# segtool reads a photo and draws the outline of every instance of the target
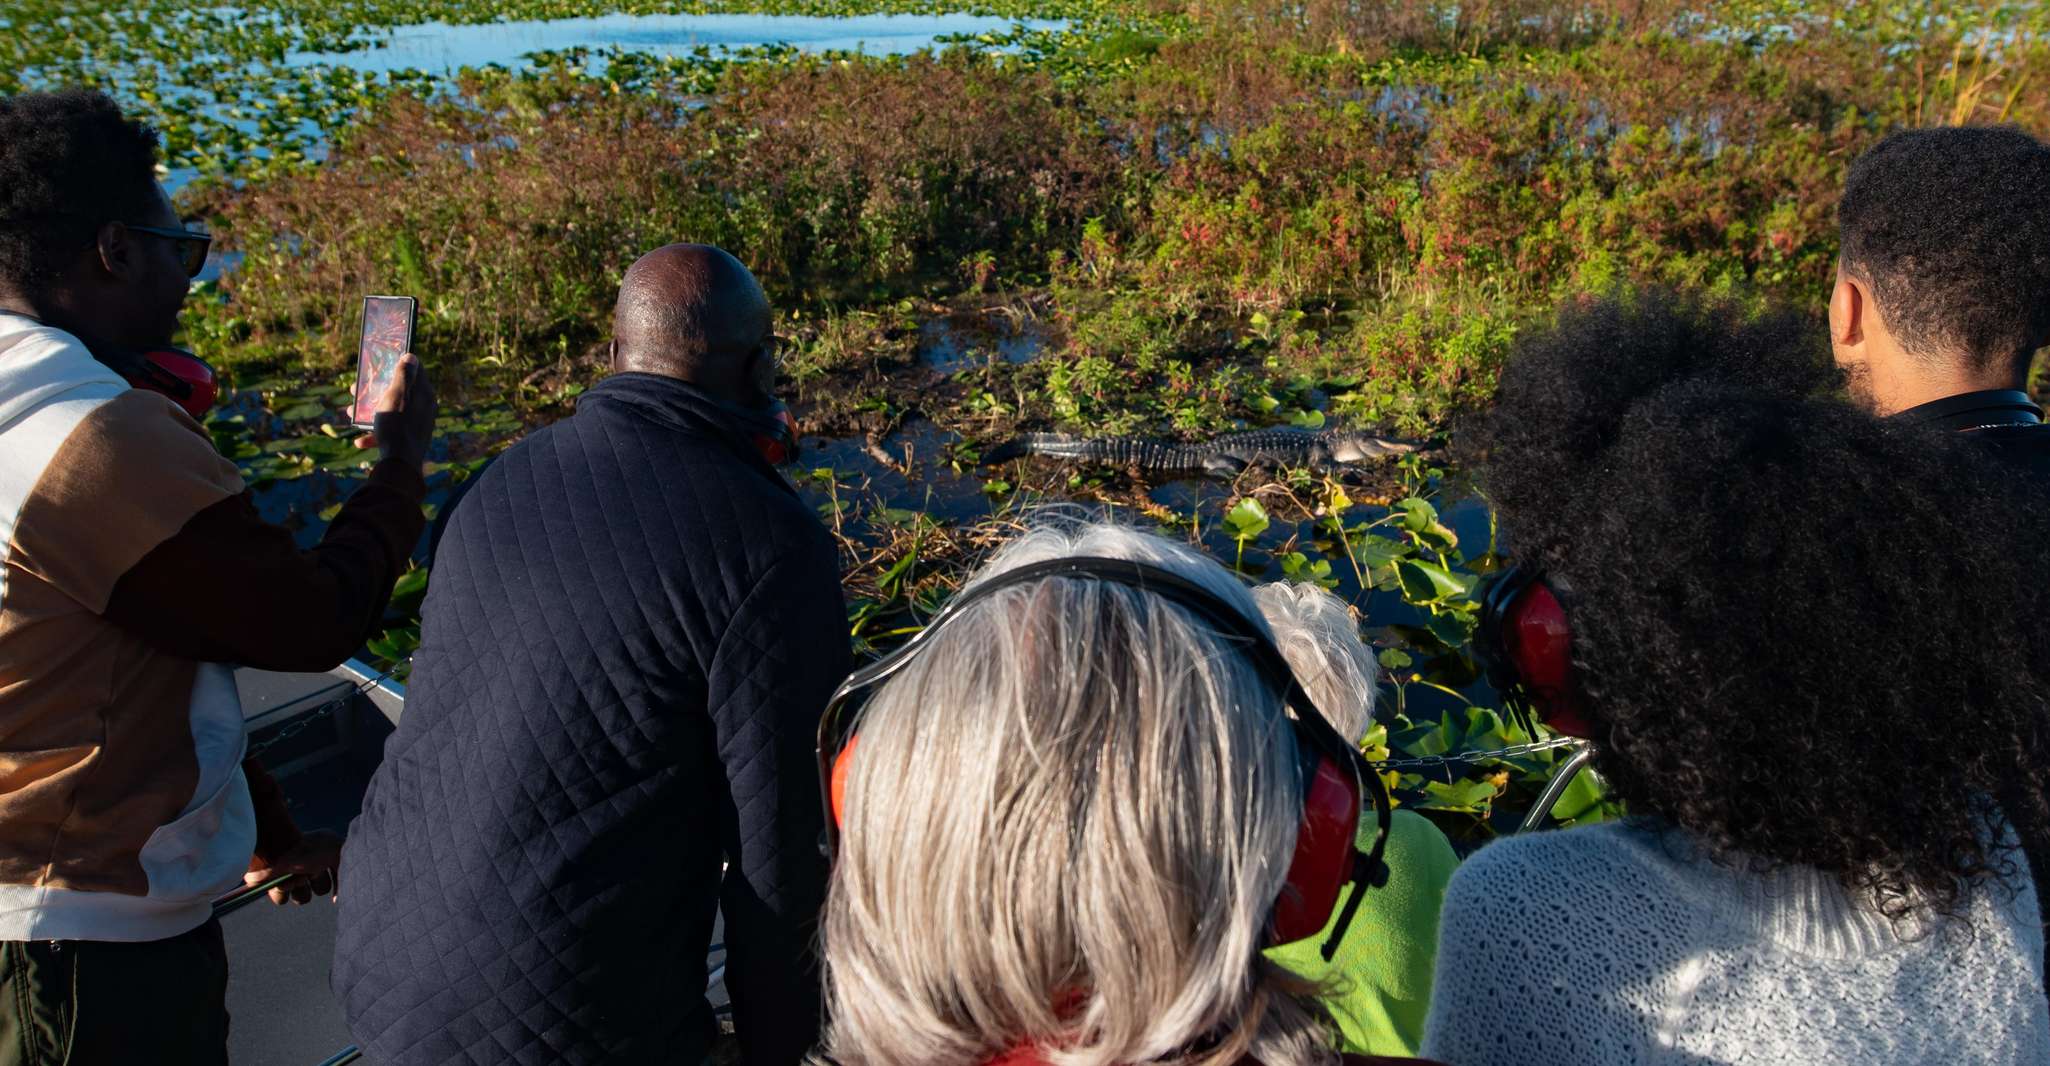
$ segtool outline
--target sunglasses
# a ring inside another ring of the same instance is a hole
[[[209,255],[212,238],[204,229],[173,229],[129,224],[126,228],[133,231],[177,242],[181,265],[190,277],[195,277],[203,270]]]

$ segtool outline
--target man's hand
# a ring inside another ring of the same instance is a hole
[[[356,439],[357,448],[381,447],[385,458],[397,458],[416,469],[423,468],[428,447],[432,439],[437,406],[431,385],[417,357],[409,352],[401,357],[398,368],[380,401],[373,419],[373,431]]]
[[[317,831],[304,834],[300,844],[284,855],[267,864],[259,856],[245,875],[245,885],[260,884],[281,875],[291,874],[293,879],[268,891],[268,896],[274,904],[283,905],[288,899],[297,904],[309,903],[315,896],[334,896],[338,889],[336,872],[344,839],[333,832]]]

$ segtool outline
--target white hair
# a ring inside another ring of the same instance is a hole
[[[1262,958],[1263,937],[1292,855],[1302,800],[1294,736],[1271,680],[1209,625],[1166,598],[1107,581],[1053,577],[1003,590],[952,619],[919,655],[873,694],[862,716],[845,792],[846,819],[822,926],[830,1012],[827,1052],[846,1066],[974,1066],[1028,1044],[1054,1066],[1155,1062],[1227,1066],[1250,1054],[1267,1066],[1321,1066],[1336,1061],[1322,1025],[1293,997],[1310,986]],[[1251,595],[1233,575],[1193,549],[1119,524],[1065,522],[1033,529],[997,554],[967,587],[1027,563],[1082,554],[1145,561],[1201,584],[1261,626]]]
[[[1313,703],[1340,735],[1358,743],[1372,723],[1379,667],[1343,602],[1316,584],[1277,582],[1256,586],[1252,592],[1282,654]]]

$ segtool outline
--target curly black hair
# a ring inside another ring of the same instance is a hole
[[[76,254],[91,243],[98,226],[110,220],[137,221],[154,204],[158,135],[150,125],[125,117],[116,102],[97,90],[68,90],[52,93],[25,93],[0,99],[0,286],[34,293],[58,278]]]
[[[2025,369],[2032,352],[2050,343],[2050,161],[2050,147],[2020,130],[2006,127],[1957,127],[1906,131],[1888,136],[1851,166],[1838,209],[1844,270],[1870,284],[1888,325],[1909,351],[1926,359],[1958,354],[1980,367]]]
[[[2030,843],[2050,820],[2043,773],[2050,708],[2050,627],[2039,623],[2046,596],[2020,571],[2050,537],[2050,499],[2015,482],[1972,438],[1878,420],[1845,401],[1818,337],[1805,322],[1670,296],[1573,308],[1511,355],[1494,408],[1468,431],[1482,489],[1496,506],[1512,553],[1564,584],[1576,676],[1601,748],[1596,764],[1627,808],[1691,832],[1714,852],[1819,868],[1898,918],[1926,908],[1957,914],[1966,882],[2011,877],[2021,865],[1988,834],[1989,803]]]

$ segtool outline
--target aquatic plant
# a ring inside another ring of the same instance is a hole
[[[1249,474],[1228,488],[1144,485],[1123,471],[975,465],[982,448],[1028,428],[1191,437],[1255,425],[1381,424],[1429,438],[1489,399],[1497,367],[1521,327],[1563,299],[1650,282],[1704,288],[1758,302],[1817,302],[1834,264],[1833,203],[1847,162],[1893,127],[1937,121],[2017,121],[2050,132],[2050,8],[2024,4],[1635,0],[990,0],[973,11],[1070,20],[1066,27],[975,35],[937,57],[806,57],[786,48],[676,57],[560,50],[505,69],[369,76],[295,53],[361,47],[390,24],[688,9],[839,13],[937,10],[936,0],[773,0],[697,6],[650,0],[288,0],[249,17],[198,0],[19,0],[0,16],[0,92],[67,81],[108,85],[165,127],[173,165],[196,175],[180,204],[210,217],[235,265],[187,313],[187,339],[235,378],[240,396],[208,425],[274,514],[313,537],[362,464],[336,414],[361,293],[400,290],[422,297],[419,346],[453,399],[437,495],[530,424],[563,415],[601,370],[610,300],[624,266],[652,244],[687,238],[725,244],[758,269],[778,305],[800,414],[834,452],[797,481],[842,544],[856,646],[879,650],[922,624],[973,560],[1040,501],[1075,500],[1124,509],[1193,539],[1249,572],[1334,586],[1361,608],[1387,674],[1389,719],[1373,748],[1414,758],[1512,746],[1545,735],[1480,682],[1470,655],[1474,581],[1496,563],[1450,473],[1424,463],[1344,482],[1310,470]],[[1555,753],[1392,772],[1400,796],[1469,843],[1500,830],[1533,796]],[[934,317],[1011,314],[1041,339],[1035,358],[935,369],[917,359],[921,325]],[[417,638],[415,570],[372,652],[396,663]],[[1585,779],[1557,812],[1566,821],[1609,814]]]

